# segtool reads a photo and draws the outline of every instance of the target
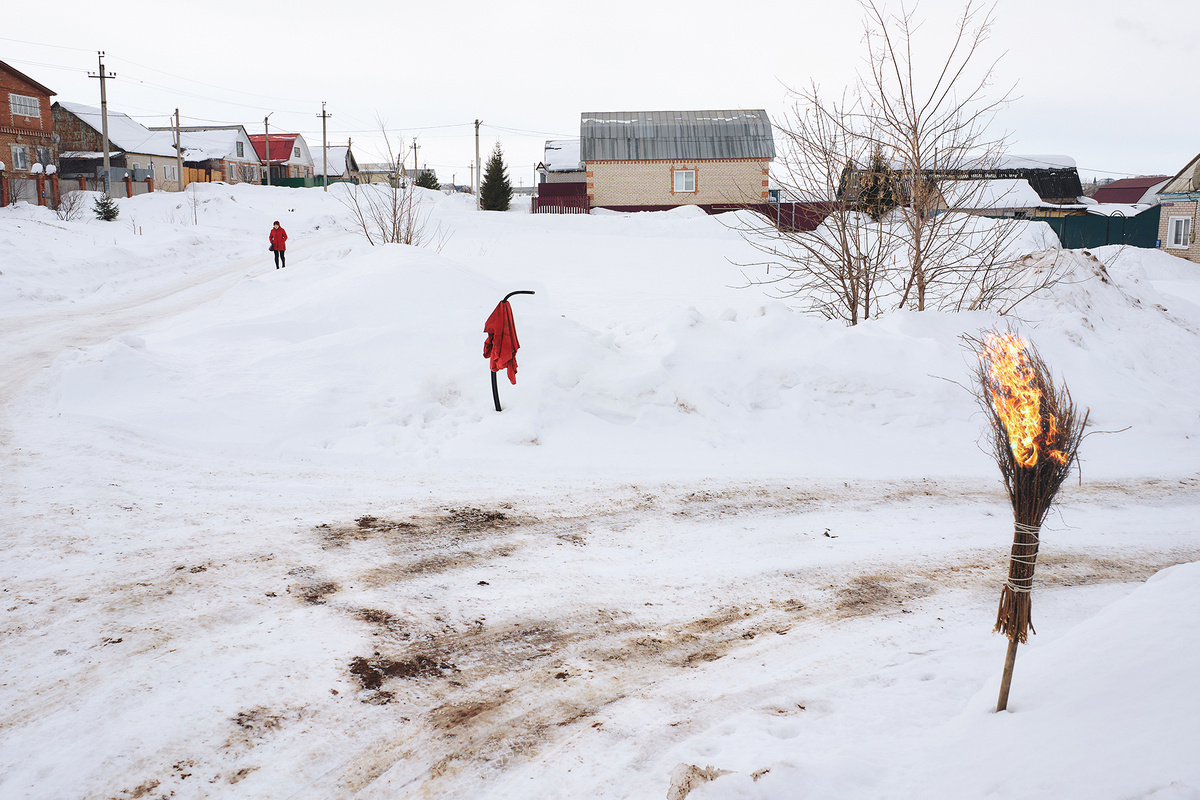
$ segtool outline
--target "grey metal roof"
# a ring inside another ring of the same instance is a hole
[[[771,123],[764,109],[743,110],[659,111],[633,112],[586,112],[581,115],[581,160],[585,162],[609,160],[708,159],[772,159],[775,155]]]

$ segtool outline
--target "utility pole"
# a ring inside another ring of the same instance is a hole
[[[469,184],[474,192],[474,163],[469,164]]]
[[[418,154],[419,146],[417,142],[417,138],[415,136],[413,141],[414,163],[414,180],[419,177],[418,162]]]
[[[481,184],[482,177],[480,159],[479,133],[481,121],[476,119],[474,123],[475,127],[475,147],[476,151],[474,175],[474,180]],[[476,195],[476,210],[481,210],[480,190],[481,186],[476,186],[475,197]]]
[[[178,107],[175,111],[175,144],[177,152],[176,158],[178,191],[184,191],[184,179],[182,169],[182,154],[181,137],[180,116]]]
[[[328,170],[326,124],[326,120],[333,115],[325,113],[325,108],[326,102],[322,100],[322,112],[319,116],[322,120],[323,177],[323,188],[327,193],[328,187]]]
[[[89,77],[98,78],[100,83],[103,149],[104,191],[105,195],[109,196],[110,168],[110,156],[107,111],[106,89],[105,84],[106,79],[116,79],[116,73],[106,73],[103,62],[104,51],[98,51],[99,72],[95,74],[89,73]]]
[[[265,147],[266,161],[267,185],[271,186],[271,162],[270,151],[269,128],[269,117],[275,112],[271,112],[264,118],[265,136]]]

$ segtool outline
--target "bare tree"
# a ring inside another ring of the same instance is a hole
[[[983,63],[983,50],[992,26],[991,8],[982,11],[976,0],[968,0],[943,50],[919,42],[920,23],[901,2],[897,15],[886,13],[878,0],[862,0],[867,62],[854,86],[833,99],[814,86],[793,93],[793,109],[778,128],[783,141],[775,175],[781,187],[781,209],[791,200],[810,217],[825,219],[815,230],[795,230],[782,210],[777,232],[767,225],[750,225],[746,238],[771,257],[765,260],[770,278],[752,280],[778,284],[781,295],[806,297],[811,310],[852,323],[894,308],[1008,309],[1032,288],[1045,288],[1049,272],[1016,269],[1021,222],[955,213],[955,209],[977,210],[1002,205],[1002,198],[990,197],[996,185],[980,178],[995,172],[1005,147],[1004,137],[990,137],[989,126],[997,110],[1009,101],[1009,94],[989,97],[996,63]]]
[[[860,0],[864,11],[868,70],[858,77],[856,112],[867,119],[859,125],[893,160],[904,201],[898,211],[904,223],[908,274],[899,304],[920,310],[949,301],[956,307],[962,307],[964,276],[978,276],[1005,247],[997,238],[1011,237],[1012,226],[992,226],[991,235],[981,235],[976,224],[964,215],[941,213],[947,204],[943,188],[947,179],[993,168],[1005,149],[1004,137],[991,137],[988,130],[996,112],[1010,100],[1010,93],[989,97],[997,62],[981,63],[993,23],[992,7],[981,8],[977,0],[968,0],[956,22],[946,50],[939,54],[919,38],[920,23],[902,1],[897,14],[888,14],[877,0]],[[953,206],[973,208],[985,186],[981,181],[956,181]]]
[[[437,236],[438,230],[428,231],[428,211],[420,203],[419,189],[414,182],[408,180],[404,167],[405,153],[395,150],[383,120],[377,120],[387,153],[390,175],[387,184],[371,183],[360,185],[343,184],[347,189],[338,197],[351,213],[353,230],[362,233],[371,245],[396,243],[420,246]]]
[[[875,219],[857,204],[840,199],[846,174],[872,157],[872,138],[857,130],[852,99],[826,100],[815,85],[798,94],[786,123],[778,128],[785,141],[779,161],[780,209],[774,224],[748,214],[741,215],[740,228],[744,238],[765,256],[762,261],[742,267],[766,267],[766,277],[749,277],[751,283],[772,285],[780,297],[805,299],[809,310],[831,319],[841,319],[852,325],[879,313],[884,296],[892,293],[894,254],[898,241],[883,225],[884,212]]]
[[[59,204],[55,210],[59,219],[66,221],[72,221],[82,219],[87,211],[88,194],[84,191],[76,190],[62,193]]]

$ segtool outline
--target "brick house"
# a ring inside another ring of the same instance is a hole
[[[124,180],[132,194],[153,191],[156,181],[158,188],[170,191],[181,189],[176,171],[176,152],[171,134],[150,130],[127,115],[110,109],[107,115],[109,160],[111,172],[110,189]],[[63,178],[101,179],[103,174],[104,125],[101,108],[68,101],[58,101],[53,107],[55,129],[60,136],[60,170]],[[164,167],[169,178],[163,179]]]
[[[22,199],[32,203],[57,205],[53,189],[47,189],[47,184],[53,185],[57,180],[47,181],[45,175],[56,171],[58,163],[54,121],[51,109],[51,97],[56,93],[0,60],[0,161],[5,165],[0,172],[0,206]]]
[[[302,135],[298,134],[279,133],[270,135],[270,155],[269,160],[266,148],[266,135],[253,134],[250,138],[259,157],[264,163],[269,162],[272,184],[289,180],[298,183],[306,181],[305,185],[313,185],[312,181],[315,173],[315,164],[310,150]]]
[[[697,205],[709,213],[768,202],[768,170],[775,153],[771,123],[764,109],[738,110],[621,112],[592,112],[581,114],[580,159],[585,165],[590,206],[625,211],[660,210],[686,205]]]
[[[1159,193],[1159,202],[1161,210],[1158,239],[1158,246],[1167,252],[1200,264],[1200,246],[1196,241],[1197,214],[1200,209],[1200,155],[1196,155],[1181,171],[1168,181]]]

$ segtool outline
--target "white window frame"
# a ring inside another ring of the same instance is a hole
[[[297,159],[301,157],[300,149],[299,147],[295,147],[293,151],[293,157]]]
[[[238,158],[244,158],[244,143],[241,141],[236,141],[236,154]]]
[[[18,116],[41,119],[40,103],[39,97],[21,95],[14,93],[9,93],[9,99],[11,112],[13,116]]]
[[[672,169],[672,194],[696,194],[696,169]],[[687,187],[690,181],[690,188]]]
[[[1191,218],[1186,216],[1170,216],[1168,220],[1166,247],[1170,249],[1191,249]],[[1180,239],[1183,243],[1176,243]]]
[[[13,170],[28,171],[31,167],[28,149],[22,145],[12,145],[10,149],[12,154]]]

